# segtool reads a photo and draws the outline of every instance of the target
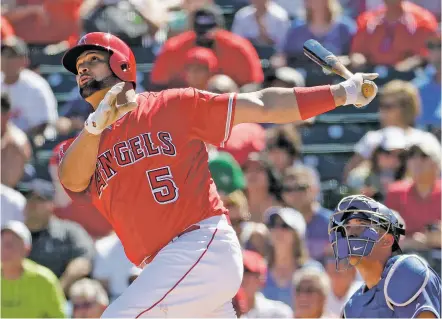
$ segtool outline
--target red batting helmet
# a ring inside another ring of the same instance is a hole
[[[107,51],[110,53],[109,64],[111,69],[116,76],[123,81],[128,82],[133,82],[134,86],[136,83],[136,62],[133,52],[127,44],[117,37],[109,33],[94,32],[87,34],[80,39],[76,46],[67,51],[64,55],[62,59],[63,66],[69,71],[75,74],[78,74],[76,63],[78,58],[84,51],[96,49]]]

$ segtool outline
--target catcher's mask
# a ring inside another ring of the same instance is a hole
[[[392,247],[392,252],[397,253],[402,253],[398,243],[400,235],[404,235],[405,231],[402,224],[399,223],[398,219],[394,213],[384,205],[372,199],[362,195],[353,195],[344,198],[339,202],[333,214],[330,218],[328,230],[329,236],[329,240],[332,246],[336,262],[336,268],[338,271],[347,269],[358,264],[363,258],[370,255],[373,249],[374,245],[378,242],[388,233],[392,234],[394,238],[394,243]],[[360,221],[356,223],[348,223],[351,219],[356,219]],[[353,257],[353,262],[350,265],[350,257]],[[354,261],[356,256],[356,263]]]

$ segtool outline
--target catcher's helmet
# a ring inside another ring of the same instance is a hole
[[[84,51],[96,49],[110,52],[109,64],[111,69],[116,76],[123,81],[127,82],[131,82],[136,86],[136,62],[132,51],[127,44],[117,37],[109,33],[93,32],[85,35],[80,39],[76,46],[67,51],[64,55],[62,59],[63,66],[69,71],[75,74],[78,73],[76,66],[77,59]]]
[[[400,235],[405,235],[405,230],[395,213],[384,205],[368,197],[361,195],[352,195],[344,198],[340,201],[330,219],[328,231],[329,237],[337,263],[337,269],[339,270],[342,261],[349,261],[349,257],[360,257],[359,261],[364,257],[370,255],[375,243],[382,239],[385,233],[389,233],[393,235],[395,241],[391,251],[401,253],[399,242]],[[348,222],[352,219],[364,220],[365,222],[356,226],[349,226]],[[383,233],[379,232],[383,229]]]

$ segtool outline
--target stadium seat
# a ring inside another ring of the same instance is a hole
[[[321,181],[330,180],[336,180],[341,182],[344,167],[346,163],[353,154],[353,145],[345,144],[334,144],[328,143],[330,144],[305,145],[303,149],[304,156],[303,157],[304,162],[308,165],[316,168],[321,176]]]
[[[333,143],[353,144],[357,142],[370,130],[376,130],[380,126],[375,122],[351,123],[324,123],[318,122],[310,126],[304,126],[300,128],[300,132],[303,144],[306,145],[312,144]]]

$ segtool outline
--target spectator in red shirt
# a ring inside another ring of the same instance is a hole
[[[185,61],[185,78],[187,85],[194,88],[203,90],[207,90],[210,78],[217,72],[218,66],[218,60],[213,51],[209,49],[202,47],[196,47],[188,51]]]
[[[385,5],[373,11],[369,11],[360,15],[357,21],[358,29],[353,41],[351,50],[352,54],[351,59],[354,67],[361,67],[365,64],[394,66],[400,71],[406,71],[421,63],[421,57],[427,55],[426,42],[430,36],[434,34],[437,29],[437,22],[433,14],[423,8],[408,1],[402,0],[384,0]]]
[[[188,31],[171,38],[165,43],[154,64],[151,76],[151,82],[155,85],[166,87],[179,87],[185,84],[184,78],[185,62],[183,57],[187,55],[187,52],[196,46],[200,46],[212,49],[218,59],[218,72],[230,77],[240,86],[250,83],[261,83],[264,78],[260,60],[255,49],[249,41],[230,32],[222,29],[222,15],[211,6],[195,11],[193,19],[194,23],[192,31]]]
[[[398,211],[405,221],[407,236],[412,235],[417,232],[423,232],[426,226],[441,220],[441,193],[440,184],[441,146],[435,137],[428,133],[428,136],[419,140],[415,145],[410,148],[409,157],[407,164],[411,179],[410,181],[399,181],[390,185],[386,198],[385,204],[392,209]]]
[[[14,29],[13,28],[9,22],[5,17],[1,16],[1,27],[0,25],[1,33],[1,37],[2,41],[6,40],[7,38],[15,35]]]

